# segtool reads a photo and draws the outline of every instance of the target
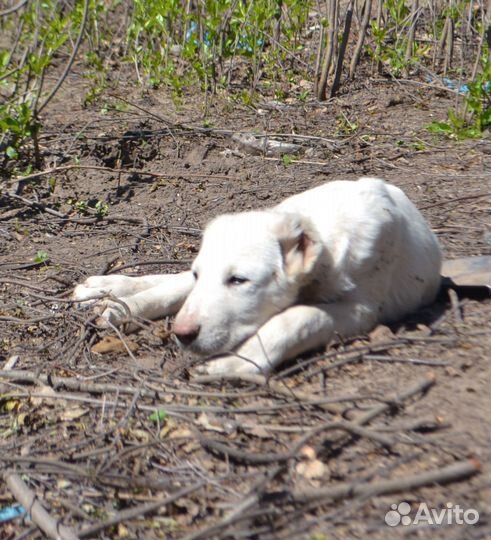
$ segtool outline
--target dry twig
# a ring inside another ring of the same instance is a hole
[[[351,0],[346,14],[344,28],[336,65],[335,74],[330,93],[331,98],[335,96],[339,90],[342,71],[346,49],[350,33],[353,13],[353,0]]]
[[[376,482],[367,483],[347,482],[324,488],[314,489],[295,490],[291,495],[294,501],[298,503],[306,503],[331,500],[332,501],[346,498],[361,497],[367,497],[390,494],[410,490],[437,483],[442,484],[467,478],[479,472],[481,464],[476,460],[465,460],[442,468],[429,471],[415,475]]]
[[[4,479],[16,499],[27,511],[31,518],[36,524],[47,536],[56,540],[78,540],[78,536],[72,529],[61,524],[56,520],[52,518],[48,512],[43,507],[35,495],[22,480],[19,475],[11,471],[7,471],[4,475]]]
[[[157,501],[144,504],[118,512],[110,518],[104,521],[82,529],[78,534],[78,538],[84,538],[91,537],[107,528],[126,521],[139,518],[155,512],[164,506],[169,505],[179,499],[196,491],[205,485],[205,481],[200,481],[192,485],[184,488],[173,493],[167,497]]]

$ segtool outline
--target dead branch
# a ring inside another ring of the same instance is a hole
[[[164,178],[187,177],[206,178],[211,176],[210,174],[198,173],[190,173],[186,171],[177,171],[166,173],[154,172],[142,169],[134,169],[130,168],[126,169],[118,168],[114,168],[103,166],[74,164],[55,167],[34,173],[21,177],[12,178],[11,183],[22,182],[26,182],[29,180],[34,180],[40,177],[73,170],[92,170],[108,172],[116,174],[136,174],[158,178]],[[214,179],[225,179],[229,180],[234,178],[224,175],[213,175]],[[139,219],[138,222],[143,224],[143,220]]]
[[[445,76],[451,68],[454,50],[454,39],[455,41],[454,33],[455,35],[454,23],[451,17],[447,17],[445,24],[447,25],[446,30],[446,34],[441,38],[445,40],[446,44],[443,72]],[[448,20],[448,25],[446,24]]]
[[[480,462],[473,459],[459,462],[442,468],[424,472],[416,475],[376,482],[364,483],[351,482],[341,483],[331,487],[316,489],[306,489],[295,491],[291,494],[294,502],[302,504],[327,500],[334,501],[347,498],[362,497],[368,497],[391,494],[411,490],[437,483],[442,484],[464,479],[474,475],[480,471]]]
[[[314,400],[309,403],[301,402],[290,402],[262,407],[255,405],[233,408],[225,406],[198,406],[180,404],[176,405],[169,405],[167,404],[163,407],[168,415],[174,417],[179,418],[187,422],[192,421],[186,414],[206,413],[230,415],[258,413],[258,412],[269,413],[284,409],[297,408],[304,409],[306,405],[313,406],[320,406],[326,402],[324,398],[323,400]],[[52,400],[57,399],[85,403],[100,407],[105,407],[126,408],[127,404],[124,400],[114,401],[105,399],[99,399],[65,393],[59,393],[52,395],[47,398],[46,395],[38,392],[27,392],[15,391],[1,396],[5,399],[10,398],[14,399],[27,398],[43,398]],[[154,413],[158,408],[158,404],[151,406],[138,403],[138,410]],[[371,397],[362,399],[373,399],[373,395]],[[0,381],[1,379],[2,371],[0,371]]]
[[[338,421],[325,423],[315,427],[297,441],[292,450],[283,454],[251,454],[230,446],[221,442],[197,434],[199,440],[203,447],[229,458],[234,461],[255,465],[276,464],[288,461],[295,458],[302,447],[313,437],[325,431],[340,430],[355,436],[366,438],[388,448],[395,442],[391,439],[350,422]]]
[[[0,316],[0,321],[5,322],[10,322],[21,325],[26,325],[37,324],[41,322],[45,322],[49,320],[63,318],[63,314],[55,314],[39,317],[27,319],[22,319],[17,317],[5,316]]]
[[[204,447],[215,451],[237,461],[241,461],[258,465],[259,464],[276,463],[289,460],[296,456],[301,447],[305,445],[312,437],[324,431],[333,430],[341,430],[347,432],[351,435],[365,437],[372,440],[386,447],[390,447],[393,443],[393,441],[369,430],[361,429],[361,426],[368,423],[394,406],[399,406],[408,399],[420,393],[428,390],[436,381],[435,377],[430,376],[414,385],[400,395],[393,398],[390,403],[383,403],[374,407],[356,419],[352,422],[329,422],[316,427],[311,430],[295,444],[292,450],[283,454],[249,454],[220,442],[198,435],[200,442]],[[337,437],[335,442],[342,442],[343,438]]]
[[[72,52],[64,69],[61,75],[53,88],[42,104],[37,108],[36,115],[40,113],[49,103],[56,94],[68,75],[74,62],[82,41],[88,18],[90,0],[84,0],[84,3],[82,19],[80,26],[79,33],[75,42]]]
[[[239,381],[254,384],[265,387],[280,395],[290,398],[292,398],[300,402],[311,403],[313,396],[297,390],[294,390],[283,384],[272,380],[260,374],[232,374],[228,375],[222,374],[220,375],[211,375],[198,376],[193,379],[194,382],[201,383],[207,383],[221,381],[231,381],[235,382]],[[323,409],[335,415],[339,415],[343,412],[339,408],[334,405],[328,404],[319,404]]]
[[[448,366],[450,362],[428,360],[424,359],[416,358],[409,358],[394,356],[372,354],[368,354],[363,357],[364,360],[369,360],[382,362],[403,363],[409,363],[415,365],[423,365],[428,366],[441,367]]]
[[[354,77],[355,71],[359,61],[363,47],[367,32],[370,21],[372,8],[372,0],[367,0],[365,1],[363,17],[360,29],[356,46],[351,60],[349,72],[349,77],[352,78]]]
[[[9,15],[15,12],[20,10],[23,6],[27,4],[28,0],[21,0],[21,1],[14,5],[2,11],[0,11],[0,17],[4,17]]]
[[[409,65],[411,60],[413,56],[413,52],[417,22],[419,15],[419,0],[412,0],[411,11],[411,24],[408,33],[405,55],[406,69],[405,67],[406,76],[409,76]]]
[[[447,428],[451,426],[451,424],[437,417],[428,417],[426,418],[419,418],[399,423],[393,423],[389,426],[377,425],[373,427],[379,432],[386,433],[406,431],[404,432],[412,431],[419,432],[417,431],[431,432]]]
[[[478,198],[491,196],[491,192],[482,192],[459,197],[454,198],[441,201],[427,205],[421,206],[419,208],[420,210],[424,210],[437,207],[459,202],[467,200],[470,200]]]
[[[376,26],[379,30],[381,28],[383,15],[383,6],[384,4],[382,0],[378,0],[377,12],[376,19]],[[382,62],[380,58],[380,56],[376,64],[377,73],[382,75]]]
[[[63,218],[63,219],[67,218],[67,215],[60,212],[47,206],[42,203],[28,199],[22,196],[10,193],[5,194],[10,198],[21,201],[25,205],[32,208],[43,211],[56,217]]]
[[[314,73],[314,95],[317,96],[319,95],[318,85],[319,87],[320,76],[319,72],[321,64],[323,49],[324,38],[324,34],[325,30],[322,24],[320,27],[316,58]]]
[[[269,483],[277,478],[285,469],[285,464],[280,464],[267,470],[259,479],[255,481],[247,493],[238,503],[234,504],[234,509],[222,519],[219,523],[215,523],[200,530],[185,536],[182,540],[207,540],[217,532],[243,519],[243,515],[257,504],[264,494]]]
[[[326,100],[326,93],[327,81],[333,60],[337,31],[337,26],[338,0],[325,0],[328,7],[328,21],[329,25],[327,35],[327,45],[324,52],[322,62],[322,67],[320,79],[317,85],[317,98],[321,101]]]
[[[155,512],[164,506],[169,505],[179,499],[196,491],[205,485],[205,481],[199,481],[199,482],[175,492],[167,497],[158,501],[144,504],[117,513],[110,518],[104,521],[85,528],[79,531],[78,538],[85,538],[93,536],[107,528],[126,521],[142,517]]]
[[[51,385],[54,389],[63,388],[78,392],[85,392],[93,394],[115,393],[123,395],[135,395],[135,387],[108,383],[95,383],[69,377],[64,377],[24,370],[1,370],[0,377],[22,383],[40,384]],[[164,385],[160,389],[155,383],[150,383],[138,391],[141,396],[161,400],[168,394],[199,396],[219,399],[255,396],[262,392],[209,392],[202,390],[180,389]],[[271,389],[276,393],[308,402],[313,397],[288,389],[279,383],[273,383],[269,381],[267,390]],[[232,377],[231,375],[230,380],[239,380],[262,386],[266,386],[266,378],[260,375],[244,375]],[[208,378],[209,376],[197,377],[194,381]],[[215,382],[217,377],[212,377]]]
[[[441,63],[442,58],[444,58],[445,50],[445,45],[447,42],[447,34],[449,30],[449,26],[451,22],[449,15],[445,19],[444,25],[438,43],[435,47],[433,54],[433,69],[435,69],[437,65]],[[446,71],[444,67],[444,75],[446,75]]]
[[[269,483],[280,475],[286,468],[287,460],[270,469],[236,505],[234,510],[223,518],[219,523],[213,524],[201,530],[186,536],[184,540],[197,540],[210,538],[211,535],[234,524],[242,519],[243,513],[261,502],[266,493],[266,488]],[[393,400],[399,403],[430,388],[435,382],[435,378],[430,376],[414,385]],[[360,426],[369,422],[389,409],[391,405],[383,404],[383,405],[375,407],[350,424]],[[351,496],[354,484],[348,483],[339,489],[339,493],[338,498]],[[295,450],[298,451],[304,443],[302,438],[302,445],[297,444]],[[478,470],[476,465],[471,473],[467,472],[467,476]],[[343,434],[338,440],[342,442],[345,436]],[[332,498],[332,491],[326,494]],[[296,494],[301,498],[303,492]],[[401,482],[398,478],[397,483],[401,486]],[[465,462],[466,466],[470,462]],[[373,488],[373,483],[369,485]]]
[[[79,536],[70,528],[59,523],[59,521],[52,518],[48,512],[43,507],[37,498],[36,494],[31,491],[23,481],[18,474],[8,471],[2,476],[16,499],[27,511],[32,520],[47,536],[56,540],[78,540]]]
[[[47,290],[37,285],[32,284],[30,281],[24,280],[19,280],[7,278],[0,278],[0,284],[9,284],[16,285],[40,292],[52,294],[56,294],[57,291],[53,290]]]
[[[339,50],[334,78],[330,93],[331,98],[335,96],[339,90],[342,71],[346,49],[349,38],[353,13],[353,0],[351,0],[346,14],[344,28],[343,32],[342,39]]]
[[[316,358],[307,360],[303,362],[298,366],[293,366],[281,372],[281,377],[291,374],[291,372],[300,368],[304,368],[315,361],[346,355],[345,357],[326,365],[322,365],[304,374],[308,381],[320,373],[324,374],[330,371],[349,364],[362,361],[364,354],[382,352],[406,343],[405,338],[399,339],[398,338],[390,341],[374,345],[369,344],[361,347],[354,347],[341,352],[339,351],[333,351]]]
[[[359,425],[365,425],[378,416],[388,411],[392,407],[397,406],[401,406],[402,403],[408,399],[418,394],[427,392],[436,382],[436,377],[431,373],[428,377],[417,383],[414,386],[410,387],[405,391],[398,395],[393,396],[390,403],[383,403],[376,406],[359,417],[354,422]]]

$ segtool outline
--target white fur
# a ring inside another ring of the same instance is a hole
[[[271,210],[224,215],[215,219],[206,227],[201,248],[190,272],[172,275],[136,277],[118,276],[93,276],[74,290],[74,300],[86,301],[109,293],[120,300],[103,302],[102,319],[118,325],[127,318],[127,308],[133,317],[152,319],[175,313],[174,331],[195,352],[202,355],[223,354],[206,365],[209,373],[270,371],[284,360],[326,344],[337,334],[347,337],[368,331],[378,323],[398,319],[433,300],[439,288],[441,255],[437,240],[419,212],[400,189],[373,178],[363,178],[358,181],[337,181],[323,185],[287,199]]]

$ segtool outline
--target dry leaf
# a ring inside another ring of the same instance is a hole
[[[257,426],[250,428],[247,430],[250,434],[259,438],[266,439],[271,439],[272,437],[271,432],[262,426]]]
[[[299,453],[301,460],[296,467],[296,472],[300,475],[309,480],[315,480],[325,476],[329,472],[327,465],[318,459],[314,448],[305,444],[300,450]]]
[[[118,337],[114,336],[108,335],[98,342],[91,348],[91,352],[98,354],[105,354],[113,352],[127,352],[128,348],[131,352],[135,352],[139,348],[138,344],[126,338],[124,343]]]
[[[159,437],[161,440],[167,437],[171,431],[175,430],[177,426],[176,425],[175,421],[170,418],[166,417],[163,422],[161,422],[162,427],[159,433]]]
[[[5,412],[10,412],[19,410],[22,404],[21,401],[14,399],[10,399],[4,402],[3,401],[2,407]]]
[[[66,406],[66,400],[49,399],[57,395],[56,391],[52,387],[47,385],[38,384],[34,393],[37,395],[31,397],[31,403],[37,407],[43,404],[47,405],[51,405]]]
[[[231,434],[235,431],[235,427],[234,423],[229,420],[221,420],[215,417],[209,416],[202,412],[198,418],[197,417],[196,423],[202,426],[207,430],[223,433]]]
[[[176,507],[181,509],[183,514],[187,517],[187,521],[191,521],[195,519],[199,515],[200,511],[200,506],[196,503],[188,499],[184,500],[178,500],[173,503]]]
[[[89,409],[85,409],[81,407],[72,407],[67,409],[65,408],[62,412],[60,416],[61,421],[62,420],[67,421],[75,420],[85,415],[89,412]]]
[[[382,343],[385,342],[394,340],[394,335],[390,328],[384,325],[379,325],[369,333],[370,342],[374,344]]]
[[[150,437],[148,432],[144,430],[138,429],[129,429],[128,431],[128,435],[134,439],[145,443],[149,441]]]
[[[320,479],[318,478],[324,477],[328,469],[326,465],[321,461],[317,459],[313,459],[315,460],[302,461],[296,465],[296,472],[309,480]]]
[[[153,356],[149,354],[146,354],[137,358],[136,359],[137,365],[142,368],[147,369],[159,369],[161,362],[161,358],[157,356]]]
[[[193,452],[201,448],[201,444],[197,441],[193,440],[188,443],[182,446],[183,451],[188,454]]]
[[[130,536],[130,532],[129,531],[123,524],[119,523],[117,526],[117,534],[119,538],[127,538]]]
[[[30,455],[32,452],[32,442],[29,442],[27,443],[21,447],[20,454],[23,457]]]
[[[5,370],[10,370],[14,369],[15,365],[18,361],[19,360],[19,356],[17,355],[13,355],[6,361],[2,369]]]
[[[189,428],[185,427],[181,427],[176,429],[175,429],[170,432],[168,438],[170,439],[189,438],[193,438],[194,436],[192,432]]]
[[[26,419],[28,418],[28,414],[27,412],[23,412],[19,414],[18,414],[16,418],[16,422],[17,426],[24,426],[26,423]]]
[[[312,460],[316,459],[317,455],[316,454],[315,449],[310,446],[306,445],[305,445],[300,449],[299,454],[300,458],[303,459],[308,460]]]
[[[159,338],[163,341],[167,341],[171,335],[172,333],[169,328],[167,324],[161,323],[157,323],[154,327],[152,331],[153,335]]]
[[[246,152],[252,154],[262,154],[270,156],[281,156],[287,154],[295,154],[301,150],[301,146],[296,144],[273,139],[269,137],[257,137],[251,134],[236,133],[232,136],[232,140],[237,143]]]
[[[62,479],[58,479],[56,483],[58,489],[65,489],[70,487],[72,486],[72,482],[68,481],[70,480]]]
[[[446,374],[452,377],[460,377],[462,374],[456,369],[452,366],[447,366],[445,369]]]

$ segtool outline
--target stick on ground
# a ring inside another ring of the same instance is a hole
[[[5,472],[4,479],[16,500],[26,509],[33,522],[50,538],[57,540],[78,540],[79,538],[75,532],[68,527],[63,525],[57,520],[52,517],[43,507],[35,495],[22,480],[19,475],[13,472]]]
[[[299,490],[292,493],[293,500],[298,503],[308,503],[321,500],[336,500],[360,496],[365,497],[396,493],[434,484],[442,484],[467,478],[479,472],[481,464],[476,460],[464,460],[442,468],[424,472],[417,475],[391,479],[378,482],[361,483],[351,482],[341,483],[331,487],[316,489]]]

